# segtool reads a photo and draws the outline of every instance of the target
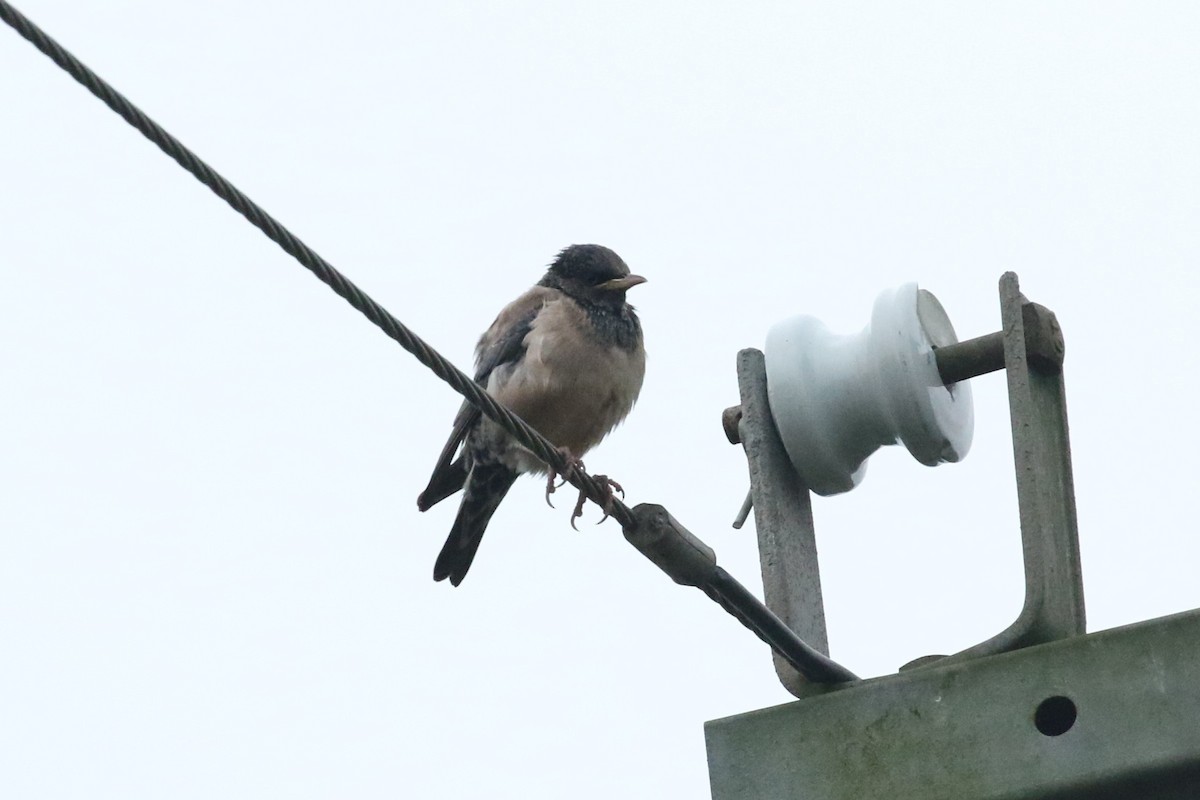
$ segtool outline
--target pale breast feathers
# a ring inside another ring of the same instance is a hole
[[[487,385],[490,392],[557,445],[580,457],[594,446],[630,412],[640,390],[644,375],[644,354],[640,347],[628,350],[599,341],[592,333],[586,314],[573,302],[560,296],[547,299],[532,319],[522,343],[525,354],[519,361],[497,365],[490,374]]]

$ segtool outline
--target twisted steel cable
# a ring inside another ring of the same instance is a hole
[[[0,18],[245,218],[466,399],[592,500],[599,504],[627,530],[637,526],[632,510],[611,494],[607,485],[572,465],[552,443],[515,414],[493,399],[485,390],[402,323],[290,231],[5,0],[0,0]],[[718,566],[710,577],[697,586],[807,677],[818,682],[841,682],[855,679],[855,675],[808,646],[754,596]]]
[[[0,0],[0,17],[83,86],[237,211],[329,287],[489,417],[503,427],[521,444],[561,474],[596,503],[608,505],[609,513],[625,527],[634,524],[630,510],[593,478],[581,470],[571,469],[564,457],[552,443],[516,415],[497,402],[481,387],[386,310],[339,271],[205,162],[10,4]]]
[[[781,656],[808,681],[820,684],[835,684],[858,680],[858,675],[814,648],[802,639],[777,616],[723,568],[717,566],[706,582],[697,587]]]

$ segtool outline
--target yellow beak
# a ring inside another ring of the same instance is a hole
[[[633,274],[624,277],[613,279],[597,285],[597,288],[603,290],[618,290],[623,291],[639,284],[645,283],[647,279],[639,275]]]

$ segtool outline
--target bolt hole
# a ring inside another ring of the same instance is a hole
[[[1034,715],[1034,723],[1038,731],[1046,736],[1058,736],[1064,734],[1073,727],[1077,717],[1077,709],[1075,704],[1070,698],[1063,696],[1052,696],[1042,701],[1038,706]]]

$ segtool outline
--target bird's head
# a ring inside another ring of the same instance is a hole
[[[612,249],[594,244],[570,245],[561,251],[539,284],[557,289],[574,298],[602,305],[620,306],[624,304],[626,290],[647,281],[644,277],[631,273],[624,261]]]

